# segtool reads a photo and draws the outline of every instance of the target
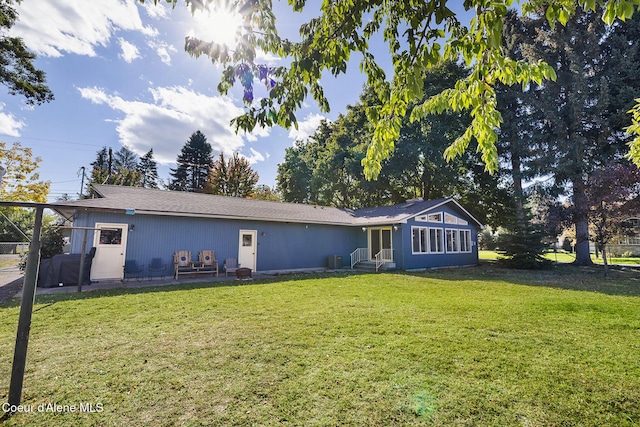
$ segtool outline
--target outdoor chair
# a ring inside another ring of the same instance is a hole
[[[144,265],[140,265],[134,260],[126,260],[124,267],[124,278],[137,278],[139,281],[144,275]]]
[[[236,271],[240,266],[235,258],[226,258],[224,262],[223,268],[225,272],[225,276],[229,277],[228,276],[229,272],[230,273],[234,274]]]
[[[199,261],[200,265],[198,267],[200,272],[209,271],[214,272],[217,278],[218,274],[218,262],[215,258],[215,252],[212,250],[203,250],[199,252]]]
[[[150,278],[153,278],[155,276],[159,276],[162,278],[164,278],[166,271],[166,265],[161,258],[153,258],[151,262],[148,267],[148,273]]]
[[[174,273],[175,279],[179,279],[178,278],[179,273],[184,272],[189,272],[193,271],[193,265],[191,259],[191,251],[176,251],[174,254]]]

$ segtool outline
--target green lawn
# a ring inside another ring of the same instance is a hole
[[[146,426],[201,425],[224,426],[515,426],[629,426],[640,422],[640,277],[635,271],[614,271],[614,279],[604,281],[598,269],[582,269],[566,266],[543,272],[515,272],[490,266],[409,274],[345,274],[326,276],[293,276],[249,284],[192,285],[38,297],[33,318],[23,402],[36,410],[40,404],[78,405],[92,403],[101,413],[19,413],[5,421],[6,425],[69,426]],[[19,307],[0,304],[0,400],[6,403]]]
[[[572,263],[575,259],[575,254],[569,253],[563,251],[559,251],[556,253],[550,252],[544,255],[548,259],[560,263]],[[640,257],[612,258],[607,257],[610,264],[627,265],[640,265]],[[480,250],[479,253],[479,258],[482,260],[497,260],[501,255],[494,251]],[[597,264],[603,264],[603,259],[600,257],[596,257],[592,255],[593,262]]]

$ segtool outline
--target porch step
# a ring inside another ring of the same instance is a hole
[[[371,271],[376,272],[376,261],[359,261],[354,267],[355,269],[363,271]],[[379,269],[378,271],[395,269],[397,265],[393,262],[385,262]]]

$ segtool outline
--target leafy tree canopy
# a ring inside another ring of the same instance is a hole
[[[2,0],[0,4],[0,84],[7,86],[11,95],[19,94],[24,96],[28,105],[40,104],[52,101],[54,96],[50,89],[46,86],[46,77],[44,72],[35,68],[33,62],[36,57],[33,53],[29,52],[24,44],[22,39],[6,35],[13,26],[18,16],[13,4],[20,3],[20,0]]]
[[[214,162],[209,175],[207,184],[205,188],[208,193],[233,197],[247,197],[254,194],[256,184],[259,179],[258,174],[252,169],[248,160],[236,153],[229,159],[225,159],[223,153],[220,153],[218,159]]]
[[[6,170],[6,175],[2,177],[2,183],[0,186],[0,200],[7,201],[32,202],[37,202],[46,203],[50,185],[50,181],[42,181],[37,171],[41,158],[33,156],[32,149],[23,147],[20,142],[16,142],[9,148],[6,143],[0,141],[0,162]]]
[[[413,1],[409,0],[339,0],[322,2],[320,15],[300,25],[300,40],[290,40],[279,36],[271,0],[184,0],[193,9],[225,7],[243,14],[245,22],[236,35],[237,45],[233,50],[223,44],[186,37],[185,49],[195,56],[205,55],[226,68],[218,88],[224,94],[237,82],[243,87],[246,112],[233,120],[236,128],[249,131],[258,126],[280,125],[286,128],[296,125],[296,113],[308,96],[312,97],[324,112],[330,109],[320,81],[327,73],[338,75],[346,72],[349,60],[355,52],[361,57],[360,70],[367,76],[367,83],[376,93],[382,103],[367,110],[367,116],[375,128],[366,156],[362,161],[367,178],[377,178],[384,160],[391,156],[410,102],[423,99],[425,72],[443,59],[456,61],[463,58],[471,73],[457,82],[454,88],[446,89],[412,109],[411,119],[415,121],[434,113],[468,111],[471,118],[470,126],[445,150],[445,158],[451,159],[464,153],[474,139],[488,172],[498,171],[497,131],[503,120],[498,110],[495,86],[499,84],[528,86],[532,81],[540,85],[546,79],[556,79],[554,68],[541,61],[514,60],[505,55],[502,45],[502,20],[514,0],[464,0],[463,8],[476,14],[468,24],[453,12],[446,0]],[[533,13],[543,10],[549,25],[566,24],[579,7],[589,11],[602,6],[604,24],[611,25],[618,18],[624,20],[631,17],[640,4],[637,0],[531,0],[519,2],[524,13]],[[379,33],[388,46],[393,66],[392,73],[389,77],[368,42]],[[633,124],[627,129],[637,136],[630,144],[630,156],[640,165],[640,105],[634,109]],[[256,61],[260,51],[279,56],[289,65],[270,67]],[[267,86],[268,96],[254,102],[253,84],[260,81]],[[307,0],[287,0],[294,12],[303,11]],[[179,0],[164,0],[175,5]]]

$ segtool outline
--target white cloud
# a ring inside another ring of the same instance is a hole
[[[17,137],[21,135],[20,130],[25,126],[24,122],[15,118],[15,116],[9,113],[5,113],[1,112],[4,107],[4,104],[0,103],[0,133],[3,134],[14,137]]]
[[[152,37],[157,35],[157,30],[151,27],[143,25],[139,14],[138,3],[134,0],[69,1],[65,0],[29,0],[18,5],[19,20],[12,30],[14,36],[22,37],[29,48],[39,55],[54,57],[59,57],[66,53],[71,53],[81,55],[96,56],[95,47],[100,46],[107,46],[113,34],[121,30],[139,32],[147,36]]]
[[[244,156],[249,162],[250,164],[254,164],[258,162],[263,161],[264,161],[266,157],[256,150],[250,147],[251,155],[252,156]]]
[[[140,58],[139,50],[135,45],[127,41],[122,38],[119,38],[120,48],[121,48],[121,52],[118,56],[126,62],[130,63],[134,60]]]
[[[261,49],[256,49],[256,63],[274,64],[279,62],[283,59],[271,53],[265,52]]]
[[[239,151],[245,142],[242,135],[236,134],[229,123],[232,118],[242,114],[243,110],[226,97],[216,96],[208,96],[180,86],[176,87],[162,87],[150,89],[153,102],[131,101],[106,93],[103,89],[95,87],[78,88],[82,97],[96,104],[104,104],[124,114],[123,118],[115,120],[120,143],[129,147],[140,156],[153,147],[155,159],[160,163],[174,163],[179,151],[193,133],[198,130],[203,132],[212,146],[214,153],[220,151],[227,153]],[[269,135],[269,130],[261,130],[250,135],[243,135],[246,139]],[[263,156],[255,150],[251,150],[254,161],[264,160]]]
[[[328,120],[327,118],[319,114],[310,114],[303,120],[298,122],[298,129],[291,128],[288,137],[294,140],[304,140],[313,135],[320,124],[322,120]]]
[[[154,50],[164,64],[171,65],[171,54],[177,52],[177,49],[173,46],[164,42],[152,40],[148,42],[149,47]]]

